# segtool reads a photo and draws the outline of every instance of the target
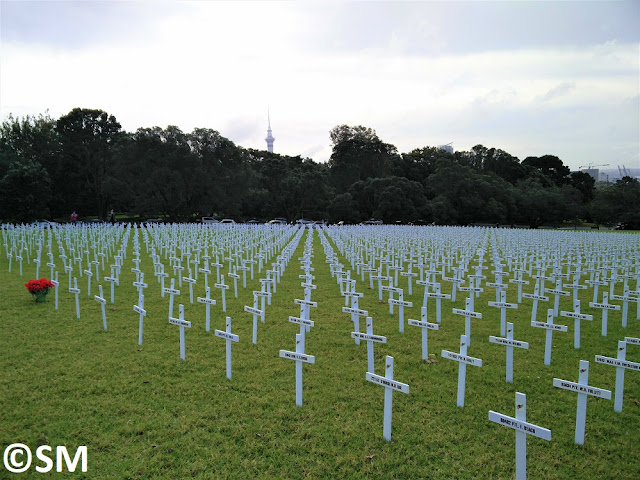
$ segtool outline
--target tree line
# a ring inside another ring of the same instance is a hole
[[[329,132],[333,152],[328,163],[240,147],[213,129],[197,128],[187,134],[175,126],[144,128],[126,133],[114,116],[102,110],[77,108],[55,120],[48,115],[9,117],[0,126],[0,220],[26,223],[40,217],[64,219],[74,210],[82,217],[105,217],[110,209],[133,218],[163,217],[172,221],[189,221],[205,216],[268,220],[279,216],[292,220],[303,217],[355,223],[375,217],[386,223],[493,224],[557,225],[566,222],[624,223],[637,229],[640,224],[640,182],[629,177],[599,189],[587,173],[570,171],[557,156],[528,157],[521,161],[504,150],[477,145],[469,151],[449,152],[431,146],[402,153],[380,139],[373,128],[339,125]]]

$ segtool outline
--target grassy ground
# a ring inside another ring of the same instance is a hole
[[[482,368],[468,367],[465,408],[456,407],[458,363],[439,357],[441,349],[458,351],[465,318],[451,314],[451,308],[464,308],[464,295],[459,293],[455,304],[443,300],[441,331],[429,332],[430,352],[438,354],[438,362],[426,364],[421,361],[420,329],[405,325],[405,334],[398,333],[398,318],[377,300],[377,293],[358,280],[357,290],[366,293],[359,305],[374,317],[374,333],[387,336],[389,343],[375,345],[376,373],[382,373],[385,354],[395,357],[395,379],[410,385],[410,395],[394,393],[392,442],[382,439],[383,388],[365,381],[366,345],[354,346],[350,317],[340,311],[344,303],[315,234],[313,263],[318,287],[311,297],[319,306],[310,313],[315,325],[307,336],[306,352],[316,357],[316,365],[304,365],[304,406],[295,407],[295,362],[278,357],[279,349],[295,350],[296,325],[287,322],[288,316],[300,314],[292,299],[303,298],[299,269],[304,241],[300,243],[266,312],[266,324],[259,324],[257,346],[251,343],[252,321],[242,306],[252,304],[250,291],[259,289],[258,275],[237,298],[227,294],[227,313],[241,342],[233,344],[233,380],[225,378],[225,341],[213,335],[213,328],[225,329],[220,304],[212,308],[212,332],[205,332],[203,304],[190,305],[186,285],[177,303],[185,303],[185,319],[193,323],[186,333],[186,362],[179,359],[179,327],[167,323],[168,298],[161,299],[150,258],[144,253],[141,267],[150,286],[146,291],[144,344],[138,347],[138,316],[131,310],[137,299],[130,255],[125,262],[114,305],[107,304],[108,331],[103,331],[99,304],[86,296],[86,277],[80,278],[81,320],[76,319],[74,297],[66,291],[66,275],[61,274],[60,309],[55,312],[53,294],[43,303],[35,304],[22,284],[35,276],[35,265],[26,265],[21,278],[15,263],[10,274],[4,249],[0,258],[0,447],[19,441],[34,449],[39,445],[88,446],[88,472],[68,474],[72,478],[126,479],[293,478],[514,478],[515,432],[488,421],[489,409],[513,416],[515,391],[527,394],[527,421],[552,430],[552,441],[528,438],[528,478],[553,479],[636,479],[640,468],[640,373],[627,370],[622,413],[613,412],[613,402],[592,397],[588,401],[585,446],[573,444],[577,395],[551,386],[554,377],[577,381],[579,360],[590,360],[590,385],[614,391],[615,368],[594,363],[595,354],[616,357],[617,341],[627,336],[640,337],[640,320],[635,320],[635,304],[630,308],[629,327],[621,329],[619,312],[610,312],[608,337],[600,337],[601,313],[587,308],[590,294],[582,292],[583,313],[594,313],[594,322],[582,322],[582,349],[573,349],[573,320],[556,321],[570,326],[569,333],[554,333],[551,367],[543,364],[545,331],[530,327],[531,301],[525,299],[518,310],[508,310],[507,319],[515,324],[515,339],[529,342],[531,349],[514,351],[514,384],[505,383],[505,347],[488,343],[488,335],[499,335],[499,311],[486,305],[496,296],[490,287],[475,302],[484,319],[472,321],[472,341],[467,354],[484,359]],[[418,318],[423,289],[414,287],[413,308],[405,309],[405,318]],[[10,474],[0,466],[0,478],[54,478],[63,474]],[[640,361],[640,346],[628,346],[627,360]],[[541,303],[537,320],[543,320],[547,305]],[[562,299],[560,309],[571,310],[570,300]],[[510,287],[507,301],[514,301],[515,286]],[[205,294],[201,280],[195,296]],[[219,289],[211,293],[219,300]]]

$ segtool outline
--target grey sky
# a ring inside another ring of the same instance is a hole
[[[558,154],[571,168],[589,164],[625,164],[628,168],[640,166],[640,2],[244,2],[4,1],[0,1],[0,117],[50,112],[55,118],[76,107],[101,108],[116,116],[129,132],[139,127],[176,125],[188,132],[195,127],[213,128],[244,147],[265,148],[266,110],[270,108],[276,153],[307,155],[324,162],[330,154],[329,130],[339,124],[361,124],[376,129],[380,137],[404,152],[425,146],[453,142],[455,150],[467,150],[479,143],[503,149],[522,159],[529,155]]]

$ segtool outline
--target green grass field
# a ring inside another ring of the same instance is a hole
[[[616,356],[617,342],[627,336],[640,337],[640,320],[635,319],[635,304],[630,304],[629,327],[622,329],[620,312],[610,312],[608,337],[600,336],[601,312],[588,309],[591,290],[581,292],[582,312],[594,314],[594,322],[582,322],[582,349],[573,349],[573,319],[560,318],[555,322],[569,325],[569,333],[554,333],[551,367],[543,364],[545,331],[529,326],[532,301],[524,299],[518,310],[508,310],[506,319],[515,324],[515,339],[529,342],[530,350],[514,349],[514,384],[505,383],[505,348],[488,342],[489,335],[499,335],[500,312],[486,303],[495,299],[494,289],[488,287],[474,303],[485,318],[471,321],[472,341],[467,354],[484,360],[481,368],[467,367],[465,408],[456,407],[458,363],[439,357],[442,349],[458,351],[465,318],[451,314],[451,308],[464,308],[465,295],[459,292],[455,303],[443,300],[441,330],[429,332],[429,349],[439,360],[431,364],[421,362],[421,329],[405,325],[405,334],[398,333],[398,318],[359,279],[356,290],[365,294],[359,305],[374,318],[374,333],[388,337],[388,344],[375,344],[376,373],[382,374],[385,354],[395,357],[395,379],[410,385],[410,394],[394,393],[392,441],[387,443],[382,436],[384,388],[365,381],[367,363],[366,344],[356,346],[350,336],[352,325],[335,279],[331,277],[317,233],[313,242],[316,291],[310,318],[316,323],[306,338],[306,352],[316,357],[315,365],[304,364],[303,407],[295,406],[295,362],[278,357],[279,349],[294,350],[298,326],[288,322],[288,316],[300,314],[292,299],[303,298],[298,257],[303,254],[304,236],[292,258],[266,312],[266,322],[258,326],[258,345],[251,344],[252,318],[242,307],[252,304],[252,290],[259,290],[258,274],[236,298],[228,290],[226,311],[241,342],[233,344],[233,379],[225,378],[225,341],[214,336],[213,329],[225,329],[220,303],[212,308],[211,332],[205,332],[205,306],[190,303],[186,283],[176,304],[185,303],[185,319],[193,323],[186,331],[186,362],[179,359],[179,327],[167,323],[169,296],[162,300],[150,257],[141,249],[146,282],[144,344],[138,347],[138,315],[131,310],[137,299],[130,255],[125,261],[114,305],[107,303],[108,332],[103,330],[95,280],[91,298],[86,294],[86,277],[79,278],[81,319],[76,319],[74,297],[67,291],[67,275],[60,274],[60,309],[55,312],[53,293],[42,303],[35,303],[22,284],[35,276],[35,265],[25,263],[22,278],[15,262],[9,274],[6,252],[0,248],[0,447],[19,442],[35,450],[38,445],[65,445],[72,453],[80,444],[88,447],[88,471],[62,474],[56,472],[11,474],[0,465],[0,478],[181,479],[240,478],[430,478],[439,479],[514,478],[515,431],[488,421],[489,409],[514,417],[515,391],[527,394],[527,421],[552,430],[552,441],[528,437],[528,476],[533,479],[636,479],[640,470],[640,372],[627,370],[622,413],[614,413],[612,400],[588,398],[585,446],[574,445],[577,394],[551,386],[554,377],[577,382],[579,360],[590,361],[589,385],[614,391],[615,368],[595,363],[594,355]],[[411,308],[405,309],[405,318],[419,318],[423,289],[414,285]],[[627,360],[640,362],[640,346],[628,345]],[[542,321],[551,302],[540,304],[537,319]],[[560,310],[572,310],[570,298],[561,299]],[[203,283],[197,282],[194,296],[204,296]],[[509,286],[507,299],[515,303],[515,286]],[[212,296],[219,300],[221,291],[212,288]],[[443,293],[450,293],[450,284],[443,283]],[[109,298],[109,285],[104,281],[105,297]],[[39,272],[48,278],[48,267]]]

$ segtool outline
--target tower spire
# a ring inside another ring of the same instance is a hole
[[[272,132],[270,122],[270,112],[268,108],[268,123],[267,136],[265,140],[267,144],[267,151],[272,153],[273,151],[273,143],[275,139],[272,135]]]

